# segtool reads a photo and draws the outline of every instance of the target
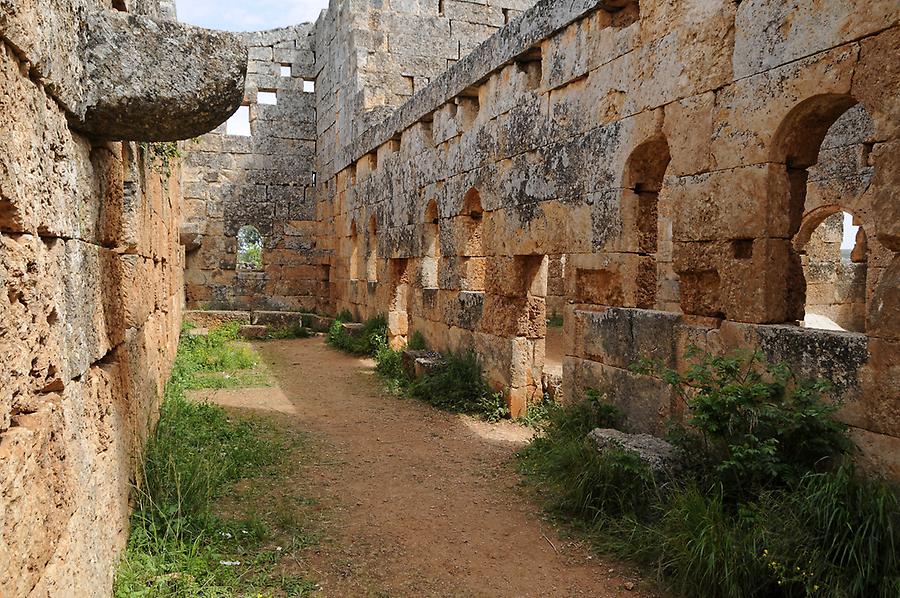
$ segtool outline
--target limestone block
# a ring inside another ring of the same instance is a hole
[[[835,0],[822,6],[801,0],[753,0],[740,3],[735,18],[734,78],[743,78],[810,55],[820,50],[858,39],[879,31],[892,19],[896,19],[896,4],[888,0],[867,0],[860,2],[849,0]]]
[[[676,333],[675,328],[681,318],[676,314],[647,310],[611,308],[600,312],[575,310],[574,315],[576,320],[575,329],[579,337],[574,341],[577,347],[582,347],[581,356],[622,369],[627,369],[636,364],[642,359],[662,360],[669,367],[674,367],[675,360]]]
[[[894,434],[900,424],[900,354],[900,342],[871,338],[868,344],[869,358],[859,373],[859,381],[861,389],[859,395],[866,418],[865,424],[852,421],[846,416],[841,418],[857,425],[864,425],[868,430],[885,434]],[[848,391],[852,399],[852,391]]]
[[[711,147],[714,162],[720,170],[738,166],[783,160],[774,144],[781,139],[776,133],[791,111],[805,100],[816,96],[849,94],[856,64],[859,56],[859,46],[849,45],[835,48],[735,82],[716,91],[715,127]]]
[[[0,435],[0,471],[4,489],[0,503],[0,558],[5,564],[0,577],[0,590],[4,595],[17,596],[27,595],[37,583],[65,530],[68,519],[78,507],[72,496],[72,476],[67,459],[68,452],[65,440],[63,414],[59,406],[59,395],[54,395],[47,398],[42,406],[34,410],[15,414],[12,427],[4,426]]]
[[[198,327],[211,329],[227,323],[236,322],[249,325],[251,322],[251,312],[247,311],[228,311],[206,310],[189,310],[184,313],[184,320]]]

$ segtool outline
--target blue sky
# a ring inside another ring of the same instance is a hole
[[[233,31],[253,31],[270,29],[315,21],[319,14],[328,4],[328,0],[176,0],[178,19],[183,22],[209,28]]]

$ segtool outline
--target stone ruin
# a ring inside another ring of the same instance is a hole
[[[179,25],[171,2],[136,0],[0,0],[0,272],[7,298],[0,308],[0,595],[82,596],[107,588],[127,531],[128,490],[174,354],[182,309],[351,312],[360,318],[386,313],[392,345],[400,347],[418,330],[437,351],[474,349],[516,415],[551,389],[569,400],[601,386],[626,414],[634,431],[657,435],[682,408],[663,381],[628,370],[643,355],[679,368],[689,344],[717,353],[751,346],[805,374],[832,379],[864,464],[900,479],[900,50],[900,10],[894,0],[572,0],[478,0],[334,0],[315,23],[264,32],[230,35]],[[160,168],[152,143],[179,140],[182,157]],[[261,260],[247,260],[241,231],[258,241]]]

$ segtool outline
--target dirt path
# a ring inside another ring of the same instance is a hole
[[[420,402],[385,395],[368,362],[328,349],[321,339],[269,342],[258,346],[279,387],[217,393],[217,400],[230,406],[276,412],[290,425],[310,435],[321,448],[317,463],[304,467],[306,492],[311,487],[331,512],[326,532],[330,539],[314,549],[308,563],[327,597],[379,596],[541,596],[649,596],[632,572],[619,564],[591,556],[580,544],[562,540],[548,523],[542,522],[534,505],[521,494],[511,455],[528,440],[528,430],[508,422],[494,425],[438,411]],[[639,586],[631,592],[624,588],[634,583]]]

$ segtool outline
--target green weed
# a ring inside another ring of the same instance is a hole
[[[357,355],[375,356],[379,349],[385,346],[387,337],[387,320],[382,314],[368,319],[363,325],[362,329],[352,334],[348,333],[342,326],[343,321],[340,317],[334,321],[328,333],[327,342],[332,346],[342,351]]]
[[[880,481],[864,478],[846,464],[818,471],[828,459],[834,461],[848,450],[842,426],[826,420],[833,410],[820,401],[827,384],[812,382],[798,383],[784,367],[761,363],[759,356],[701,357],[685,375],[654,368],[676,384],[691,383],[683,396],[692,410],[692,429],[677,427],[679,446],[696,467],[674,477],[654,477],[633,453],[611,451],[600,455],[584,438],[594,427],[616,427],[622,420],[614,408],[604,406],[597,392],[581,403],[550,408],[540,435],[520,453],[520,468],[554,512],[581,527],[601,550],[641,562],[654,569],[677,596],[721,598],[792,598],[796,596],[885,597],[900,595],[900,559],[897,552],[900,507],[895,489]],[[761,449],[772,443],[774,449],[752,458],[748,450]],[[819,435],[801,446],[800,433]],[[781,443],[794,448],[789,453],[781,448]]]
[[[241,595],[255,586],[251,578],[265,573],[273,561],[281,557],[281,551],[261,550],[261,545],[269,539],[268,527],[257,518],[223,520],[213,513],[214,502],[226,493],[233,482],[269,471],[278,464],[285,449],[284,443],[256,422],[232,417],[218,406],[186,400],[185,391],[205,384],[217,367],[236,367],[255,364],[255,355],[229,345],[236,337],[236,326],[227,326],[211,331],[208,337],[194,337],[183,333],[172,377],[166,387],[156,427],[149,436],[134,492],[135,505],[127,547],[117,571],[114,592],[117,598],[140,596],[220,597]],[[273,584],[267,581],[259,587],[269,587]]]
[[[420,379],[413,382],[411,386],[411,395],[425,401],[441,409],[454,412],[478,415],[489,421],[496,421],[509,415],[502,393],[494,392],[484,379],[481,364],[474,352],[450,353],[444,356],[442,363],[428,372]]]

